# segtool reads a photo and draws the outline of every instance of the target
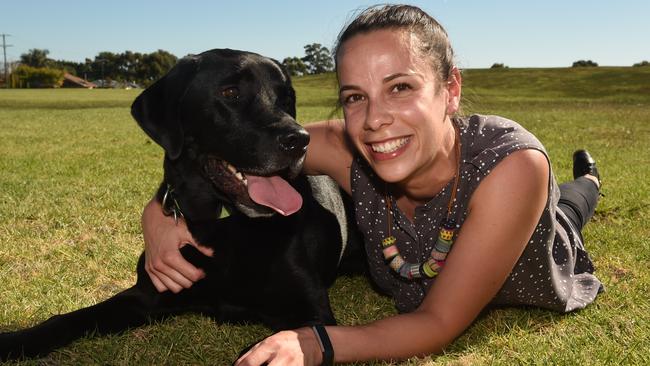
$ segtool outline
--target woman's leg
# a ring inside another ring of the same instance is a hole
[[[560,185],[560,199],[558,203],[558,208],[560,208],[572,222],[576,229],[580,232],[593,215],[599,198],[599,190],[596,184],[591,180],[583,176],[572,181]]]
[[[576,229],[580,232],[593,215],[599,198],[600,180],[598,169],[596,167],[596,162],[586,150],[579,150],[573,153],[573,171],[574,181],[568,182],[560,185],[560,190],[561,194],[558,206],[568,217],[572,222]]]
[[[574,153],[573,158],[573,170],[574,180],[560,185],[560,198],[558,203],[558,207],[567,217],[571,224],[576,230],[580,240],[575,241],[575,256],[576,260],[574,270],[574,274],[587,273],[594,273],[594,268],[592,262],[584,246],[584,240],[581,232],[583,228],[593,215],[600,195],[600,178],[595,161],[585,150],[579,150]],[[599,292],[605,290],[601,284]]]

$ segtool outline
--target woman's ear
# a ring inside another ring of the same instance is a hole
[[[456,113],[460,108],[460,104],[462,84],[462,77],[460,72],[458,68],[454,66],[451,71],[449,79],[447,81],[447,106],[446,110],[448,115],[452,115]]]

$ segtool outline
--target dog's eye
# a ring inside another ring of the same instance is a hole
[[[227,87],[221,91],[221,95],[226,98],[231,99],[236,99],[239,97],[240,93],[238,88],[236,87]]]

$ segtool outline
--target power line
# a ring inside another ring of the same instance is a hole
[[[14,45],[8,45],[7,46],[5,37],[11,35],[7,34],[2,34],[3,55],[4,61],[4,79],[6,88],[9,88],[9,83],[7,75],[7,67],[6,52],[6,48]]]

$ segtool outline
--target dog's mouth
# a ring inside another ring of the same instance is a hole
[[[302,197],[288,182],[285,178],[296,174],[292,169],[286,169],[272,174],[256,175],[251,172],[245,172],[238,169],[231,164],[214,156],[208,156],[205,161],[204,172],[214,185],[229,198],[238,209],[247,215],[253,217],[269,216],[275,212],[287,216],[296,212],[302,207]]]

